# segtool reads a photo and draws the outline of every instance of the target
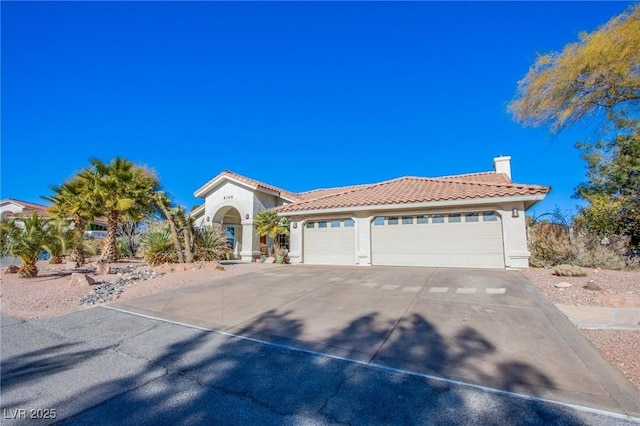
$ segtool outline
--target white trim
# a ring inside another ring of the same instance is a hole
[[[468,199],[452,200],[412,203],[381,204],[365,206],[356,206],[294,211],[277,211],[278,216],[293,216],[310,215],[348,213],[356,211],[369,211],[373,212],[391,210],[397,210],[420,209],[438,207],[473,206],[475,205],[493,203],[491,204],[502,203],[533,201],[539,201],[545,198],[545,194],[536,194],[538,195],[520,196],[514,196]]]
[[[214,191],[215,187],[219,185],[222,181],[226,180],[237,184],[241,186],[249,189],[253,191],[257,191],[283,199],[291,202],[295,202],[296,200],[290,198],[277,191],[273,190],[257,185],[253,185],[228,176],[222,176],[213,181],[208,183],[199,189],[195,191],[193,195],[198,198],[206,198],[207,194]]]

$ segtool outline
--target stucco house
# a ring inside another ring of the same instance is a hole
[[[338,265],[364,265],[499,268],[527,268],[530,254],[527,249],[525,211],[543,198],[551,189],[546,186],[515,183],[511,181],[510,156],[494,157],[494,171],[433,178],[408,176],[377,183],[293,193],[225,170],[194,192],[194,196],[205,199],[204,204],[191,212],[197,224],[203,226],[214,223],[222,224],[237,257],[248,262],[260,255],[260,241],[253,226],[253,217],[262,210],[275,208],[278,214],[291,218],[289,255],[291,263]]]
[[[49,217],[48,206],[40,204],[9,198],[0,200],[0,218],[5,219],[16,219],[18,220],[25,217],[31,216],[34,212],[43,217]],[[106,218],[98,217],[93,219],[92,223],[90,224],[89,228],[93,230],[102,230],[106,229]]]

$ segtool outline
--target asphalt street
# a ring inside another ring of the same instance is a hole
[[[640,424],[638,420],[625,415],[556,403],[539,399],[367,364],[159,320],[105,308],[94,308],[59,317],[23,322],[5,316],[1,317],[1,392],[2,424],[121,424],[126,425],[269,424],[366,424],[511,425],[515,424],[614,425]]]

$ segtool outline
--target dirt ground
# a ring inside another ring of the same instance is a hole
[[[16,274],[3,273],[0,285],[0,312],[13,317],[26,320],[56,316],[95,306],[79,304],[80,298],[90,293],[95,286],[84,284],[70,284],[71,272],[84,272],[99,282],[114,281],[118,274],[96,275],[96,263],[90,263],[81,271],[74,271],[71,264],[51,265],[42,260],[38,265],[40,272],[38,278],[28,279],[21,278]],[[550,269],[530,268],[521,272],[553,303],[584,306],[640,307],[640,271],[588,270],[588,277],[556,277]],[[151,279],[137,281],[125,289],[117,300],[127,300],[160,292],[248,273],[266,265],[258,264],[238,264],[220,265],[216,262],[203,262],[190,265],[165,265],[151,269],[139,259],[129,259],[108,265],[116,270],[133,266],[137,269],[150,269],[162,275]],[[640,331],[600,330],[580,330],[594,346],[632,382],[640,388]],[[599,291],[586,290],[582,287],[592,279],[603,289]],[[567,282],[573,285],[568,288],[556,288],[555,283]],[[122,277],[126,278],[127,274],[123,272]]]

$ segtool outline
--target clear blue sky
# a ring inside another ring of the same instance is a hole
[[[165,189],[187,209],[202,202],[192,192],[225,168],[292,191],[374,182],[406,175],[435,176],[491,170],[494,155],[511,155],[514,182],[551,185],[552,193],[529,213],[561,209],[571,213],[579,202],[571,198],[575,186],[584,179],[584,164],[573,144],[591,135],[581,128],[553,137],[545,130],[525,128],[515,124],[505,108],[538,53],[545,53],[577,40],[579,31],[591,31],[626,9],[630,2],[407,2],[282,2],[2,2],[2,97],[1,196],[37,202],[50,193],[48,186],[61,183],[96,157],[106,162],[119,155],[156,170]]]

